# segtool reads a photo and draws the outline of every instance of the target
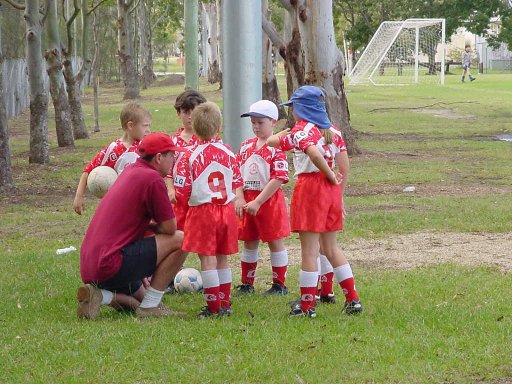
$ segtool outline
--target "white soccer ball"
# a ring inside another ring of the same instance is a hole
[[[110,188],[116,180],[118,175],[114,169],[107,166],[98,166],[92,170],[88,176],[87,183],[88,188],[90,192],[98,198],[102,198]]]
[[[197,292],[201,291],[203,287],[201,275],[199,271],[193,268],[184,268],[178,272],[174,279],[174,286],[175,290],[179,293],[184,293]]]

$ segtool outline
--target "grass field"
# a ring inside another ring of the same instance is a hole
[[[98,200],[87,195],[85,216],[77,216],[72,209],[73,195],[84,164],[102,147],[121,134],[117,117],[123,104],[121,88],[103,87],[100,91],[100,133],[91,133],[91,139],[77,141],[75,150],[57,148],[53,125],[50,129],[51,163],[44,166],[28,164],[28,113],[10,121],[11,146],[17,193],[0,196],[0,292],[3,299],[0,315],[3,331],[0,358],[0,383],[162,383],[173,382],[198,383],[493,383],[500,384],[512,382],[512,275],[490,266],[462,266],[456,262],[412,269],[381,268],[352,264],[366,311],[359,318],[340,315],[341,305],[319,307],[317,319],[288,319],[288,301],[298,296],[296,259],[288,272],[290,296],[265,298],[259,295],[233,298],[234,316],[215,320],[194,318],[203,303],[201,295],[165,296],[166,304],[188,313],[187,319],[140,319],[104,307],[99,321],[77,321],[75,293],[80,283],[77,252],[57,256],[54,250],[72,245],[78,248]],[[339,235],[340,245],[412,233],[429,232],[441,234],[476,233],[505,234],[512,233],[512,143],[494,140],[497,135],[512,134],[512,75],[481,75],[474,83],[461,84],[456,75],[447,77],[445,86],[378,87],[347,87],[353,127],[359,131],[358,143],[364,153],[351,159],[351,172],[346,194],[347,216],[344,233]],[[183,85],[170,85],[161,78],[154,87],[143,91],[141,100],[153,114],[153,131],[174,132],[180,125],[172,106]],[[218,86],[201,83],[201,91],[210,99],[222,103]],[[257,290],[262,291],[271,278],[268,266],[258,271]],[[88,89],[83,103],[88,125],[92,124],[92,100]],[[237,257],[233,255],[234,281],[238,281]],[[403,193],[406,186],[416,186],[416,193]],[[297,236],[291,236],[287,243],[297,247]],[[186,264],[197,267],[197,260],[192,256]],[[473,249],[483,254],[488,250]]]

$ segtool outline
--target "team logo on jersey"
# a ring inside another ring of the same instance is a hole
[[[288,169],[288,165],[287,161],[277,161],[273,164],[275,164],[275,169],[278,170],[286,170]]]
[[[299,142],[303,139],[307,137],[307,133],[304,131],[301,131],[297,132],[294,136],[295,140],[298,142]]]
[[[253,163],[249,165],[249,174],[253,175],[258,174],[258,165],[255,163]]]
[[[109,156],[109,160],[114,162],[116,161],[118,157],[116,153],[112,152],[114,153],[110,153]]]
[[[185,177],[183,176],[176,175],[174,178],[174,185],[179,187],[183,187],[185,184]]]

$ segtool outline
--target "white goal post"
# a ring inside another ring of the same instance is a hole
[[[444,84],[445,48],[445,19],[408,19],[404,21],[385,21],[380,25],[349,75],[351,84],[397,85],[403,85],[419,83],[431,83]]]

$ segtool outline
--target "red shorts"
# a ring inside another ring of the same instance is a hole
[[[337,231],[343,229],[342,206],[342,189],[340,185],[332,185],[321,172],[300,174],[295,186],[291,202],[291,230],[294,232],[311,232],[320,233]]]
[[[185,221],[187,212],[189,208],[188,203],[188,201],[182,201],[178,200],[177,203],[173,204],[172,205],[176,217],[177,225],[177,229],[183,231],[184,229]]]
[[[228,255],[238,253],[238,219],[232,202],[226,205],[205,204],[189,207],[186,218],[184,228],[184,238],[182,248],[185,251],[192,252],[207,256]]]
[[[290,236],[290,227],[285,199],[283,191],[279,189],[261,206],[256,216],[244,213],[243,218],[238,220],[240,221],[238,237],[239,240],[248,241],[260,240],[264,242],[267,242],[284,238]],[[244,191],[244,197],[247,202],[253,201],[262,191]]]

